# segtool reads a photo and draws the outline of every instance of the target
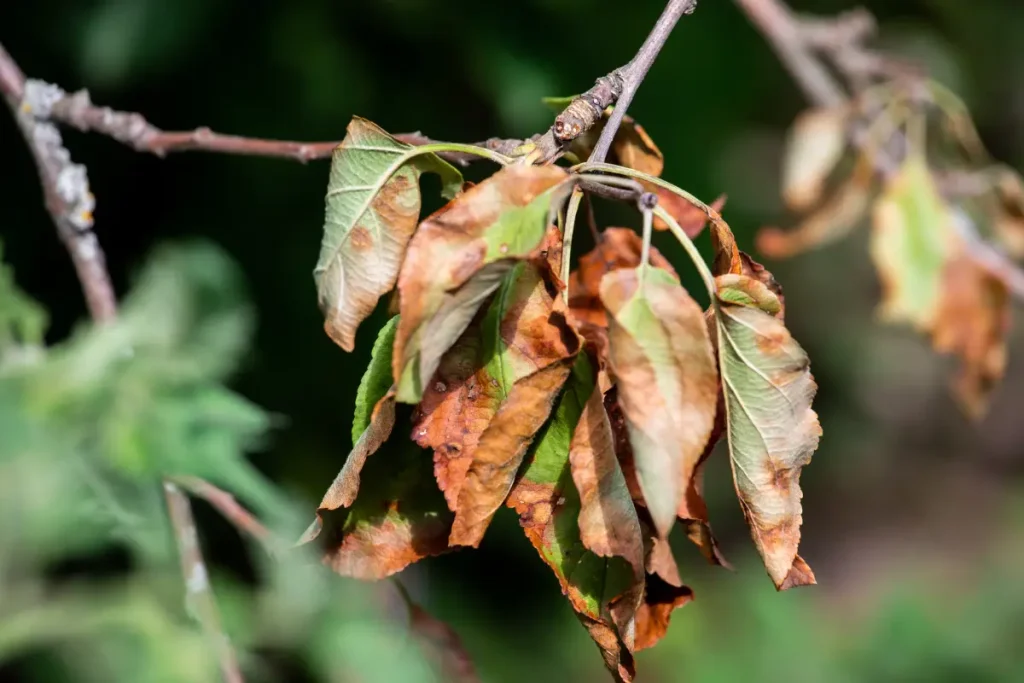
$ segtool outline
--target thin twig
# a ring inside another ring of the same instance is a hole
[[[226,683],[244,683],[234,651],[222,627],[219,610],[213,597],[208,574],[199,544],[195,522],[187,496],[170,480],[164,482],[165,497],[170,519],[175,532],[182,574],[185,578],[186,604],[192,609],[218,653],[218,657],[223,678]]]
[[[264,526],[256,517],[239,503],[233,495],[201,478],[189,476],[172,477],[173,482],[191,494],[206,501],[241,532],[247,534],[264,545],[267,550],[274,552],[284,547],[284,543],[278,543],[271,531]]]
[[[72,258],[92,317],[96,323],[111,323],[117,316],[117,302],[106,266],[103,252],[92,229],[93,200],[84,166],[73,163],[57,128],[48,118],[54,101],[61,96],[59,89],[49,89],[38,81],[29,81],[5,49],[0,44],[0,89],[15,118],[36,163],[48,210],[60,236]],[[165,480],[164,487],[169,516],[179,550],[188,604],[195,610],[217,653],[224,680],[228,683],[242,683],[243,679],[232,647],[221,627],[219,611],[208,580],[208,574],[198,543],[198,537],[188,498],[174,483]]]
[[[812,53],[797,18],[787,6],[777,0],[736,0],[737,4],[743,9],[749,18],[772,45],[778,56],[808,97],[818,106],[830,107],[842,104],[847,96],[825,66]]]
[[[623,83],[622,91],[610,116],[590,156],[590,161],[603,162],[607,155],[614,137],[625,114],[636,92],[679,19],[684,15],[693,14],[697,4],[697,0],[670,0],[650,33],[633,59],[626,65],[618,70]]]

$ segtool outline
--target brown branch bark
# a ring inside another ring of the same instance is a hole
[[[680,18],[695,11],[698,0],[670,0],[650,33],[635,56],[629,63],[618,70],[623,86],[615,107],[592,152],[589,161],[600,163],[604,161],[621,122],[636,92],[646,76],[651,66]]]
[[[112,322],[117,316],[117,301],[106,267],[103,251],[92,229],[93,221],[92,212],[93,200],[84,166],[73,163],[56,127],[47,119],[53,97],[59,96],[55,90],[32,92],[34,87],[4,48],[0,44],[0,89],[23,135],[36,164],[49,213],[74,263],[92,318],[99,324]],[[224,680],[228,683],[244,683],[232,646],[222,630],[219,611],[209,583],[207,570],[198,543],[198,536],[188,498],[173,482],[164,481],[167,509],[178,547],[188,603],[199,618],[218,657]]]
[[[284,544],[278,543],[271,532],[250,512],[243,507],[231,494],[199,477],[173,477],[173,482],[193,495],[206,501],[241,532],[250,536],[261,543],[271,552],[277,552]]]

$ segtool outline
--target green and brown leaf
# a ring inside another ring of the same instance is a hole
[[[399,279],[401,317],[395,342],[393,369],[397,398],[400,402],[417,403],[421,398],[443,355],[463,333],[479,309],[500,286],[516,263],[536,253],[544,240],[553,208],[568,192],[567,173],[559,167],[512,166],[504,169],[469,190],[423,222],[411,242]]]
[[[327,334],[346,351],[354,349],[356,328],[371,313],[380,297],[394,287],[407,246],[419,219],[421,197],[418,183],[421,173],[433,172],[441,176],[445,196],[452,197],[461,189],[462,179],[458,171],[438,157],[396,140],[376,125],[362,118],[354,117],[348,127],[346,137],[334,152],[327,192],[323,240],[314,274]]]

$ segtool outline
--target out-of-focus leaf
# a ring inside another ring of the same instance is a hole
[[[782,169],[782,196],[789,207],[796,211],[803,211],[814,205],[821,197],[826,179],[841,158],[846,145],[846,128],[848,113],[845,107],[809,109],[798,116],[789,133]]]
[[[432,384],[426,388],[413,436],[420,445],[434,449],[436,477],[456,518],[450,541],[454,545],[478,545],[493,515],[506,498],[527,449],[546,419],[570,370],[572,357],[577,353],[580,341],[565,319],[565,308],[545,273],[550,267],[526,263],[518,264],[505,279],[486,314],[475,322],[446,354]]]
[[[305,544],[323,535],[324,562],[340,574],[365,579],[383,578],[426,556],[446,552],[451,516],[432,480],[430,454],[407,439],[404,433],[392,434],[397,419],[394,393],[377,378],[389,375],[392,347],[387,342],[394,332],[393,320],[380,331],[371,361],[360,385],[360,400],[375,407],[370,415],[357,411],[352,430],[363,429],[343,467],[318,506],[315,520],[299,541]]]
[[[394,287],[407,246],[419,219],[421,199],[418,183],[421,173],[434,172],[442,178],[444,196],[451,198],[462,188],[462,178],[458,171],[438,157],[396,140],[370,121],[355,116],[348,126],[346,136],[333,155],[326,200],[324,234],[319,257],[314,273],[327,334],[346,351],[354,349],[356,328],[373,310],[379,298]]]
[[[644,582],[643,549],[640,525],[615,454],[610,428],[592,366],[586,356],[580,355],[550,423],[545,426],[519,480],[509,495],[508,504],[518,512],[524,531],[545,562],[552,568],[579,618],[602,651],[606,665],[617,681],[631,681],[634,675],[631,651],[634,647],[635,615],[642,596]]]
[[[609,369],[618,386],[618,396],[628,428],[639,484],[656,529],[662,538],[667,538],[695,467],[713,427],[717,397],[717,374],[707,327],[701,310],[669,272],[642,265],[634,270],[619,270],[608,273],[602,280],[600,296],[609,314]]]
[[[820,206],[802,220],[798,227],[785,231],[772,227],[763,228],[757,235],[757,249],[766,256],[773,258],[785,258],[841,239],[854,229],[866,214],[871,200],[874,171],[870,158],[860,157],[850,178],[841,186]]]
[[[1009,254],[1016,259],[1024,259],[1024,181],[1018,173],[1011,169],[1007,169],[1001,173],[996,186],[999,207],[996,214],[995,227],[998,238]]]
[[[984,270],[966,254],[960,253],[948,261],[943,274],[942,293],[933,333],[933,345],[938,352],[957,354],[961,359],[961,368],[954,385],[954,393],[964,411],[974,419],[979,419],[986,412],[992,391],[1003,376],[1007,362],[1007,335],[1010,328],[1011,300],[1006,284]]]
[[[410,244],[408,255],[400,273],[401,313],[394,349],[393,373],[399,402],[418,403],[445,352],[452,346],[469,324],[480,307],[501,284],[515,263],[535,252],[545,237],[552,209],[568,190],[566,171],[556,166],[515,166],[506,168],[469,190],[423,222]]]
[[[718,355],[725,400],[728,441],[734,480],[742,509],[770,576],[779,590],[814,582],[813,572],[797,554],[800,535],[801,516],[799,475],[817,447],[821,429],[811,405],[816,386],[809,371],[809,359],[781,322],[760,308],[739,304],[737,296],[719,294],[714,311],[718,333]],[[757,292],[759,283],[751,282],[744,286],[733,285],[728,291]],[[763,297],[751,296],[752,301],[761,301]]]
[[[44,341],[44,333],[48,323],[47,313],[41,306],[22,292],[16,285],[13,271],[2,262],[3,248],[0,242],[0,370],[6,363],[15,363],[25,360],[25,353],[36,354],[41,352]]]
[[[385,396],[392,385],[391,362],[392,350],[398,322],[398,316],[391,318],[380,331],[372,349],[370,363],[359,384],[356,397],[352,429],[352,440],[355,445],[372,422],[371,418],[379,401]]]
[[[942,277],[951,249],[951,217],[948,208],[937,189],[924,159],[914,154],[906,160],[897,175],[890,180],[883,195],[876,204],[870,250],[881,280],[883,292],[879,314],[888,322],[908,322],[923,331],[931,329],[937,316],[942,294]]]
[[[576,322],[590,324],[607,328],[607,317],[599,296],[601,280],[607,272],[624,268],[635,268],[640,265],[642,239],[633,229],[612,227],[601,232],[600,240],[593,250],[580,257],[578,268],[571,273],[569,283],[569,302],[571,314]],[[666,271],[677,277],[675,270],[656,248],[652,247],[650,253],[650,264]]]

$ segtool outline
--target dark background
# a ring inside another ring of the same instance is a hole
[[[974,426],[958,413],[946,390],[951,363],[932,354],[926,341],[903,329],[880,327],[872,313],[878,290],[862,232],[835,246],[770,267],[786,288],[788,324],[812,357],[825,439],[804,477],[804,556],[816,570],[820,587],[777,595],[757,564],[734,499],[724,458],[708,472],[714,524],[738,572],[709,571],[690,548],[680,548],[681,567],[699,595],[696,603],[678,613],[666,644],[640,660],[643,681],[829,680],[999,680],[1024,661],[1012,644],[1024,636],[1024,597],[1016,587],[1024,554],[1024,425],[1019,418],[1024,395],[1023,334],[1016,324],[1009,373],[986,420]],[[574,94],[631,57],[662,8],[658,1],[526,0],[488,3],[463,0],[234,0],[10,0],[0,5],[0,39],[26,73],[72,90],[87,86],[95,103],[139,112],[170,131],[201,126],[240,135],[313,141],[340,139],[351,115],[365,116],[393,133],[420,130],[433,138],[458,141],[531,135],[551,124],[541,96]],[[323,334],[312,275],[319,248],[328,163],[181,153],[159,160],[102,137],[67,131],[64,137],[76,160],[87,165],[97,201],[96,228],[117,288],[123,293],[142,258],[158,243],[198,235],[222,245],[243,267],[259,322],[249,357],[234,386],[283,420],[254,462],[273,479],[313,506],[347,455],[353,396],[383,311],[362,325],[357,352],[346,355]],[[777,197],[782,134],[806,102],[765,43],[731,1],[702,0],[696,14],[682,20],[630,109],[666,154],[665,177],[707,201],[727,192],[726,218],[747,251],[759,225],[792,223]],[[590,680],[600,660],[510,513],[500,516],[481,549],[428,561],[408,572],[416,593],[459,630],[490,680]],[[966,100],[994,157],[1020,169],[1024,164],[1024,8],[1013,0],[878,0],[865,4],[880,18],[882,45],[922,63]],[[80,288],[46,214],[32,163],[9,116],[0,116],[0,239],[22,287],[51,311],[50,340],[61,340],[85,315]],[[249,575],[231,530],[210,514],[202,514],[208,551],[221,571]],[[851,8],[847,2],[800,0],[795,9],[828,14]],[[680,249],[658,242],[681,271],[686,268]],[[978,612],[973,628],[957,609]]]

